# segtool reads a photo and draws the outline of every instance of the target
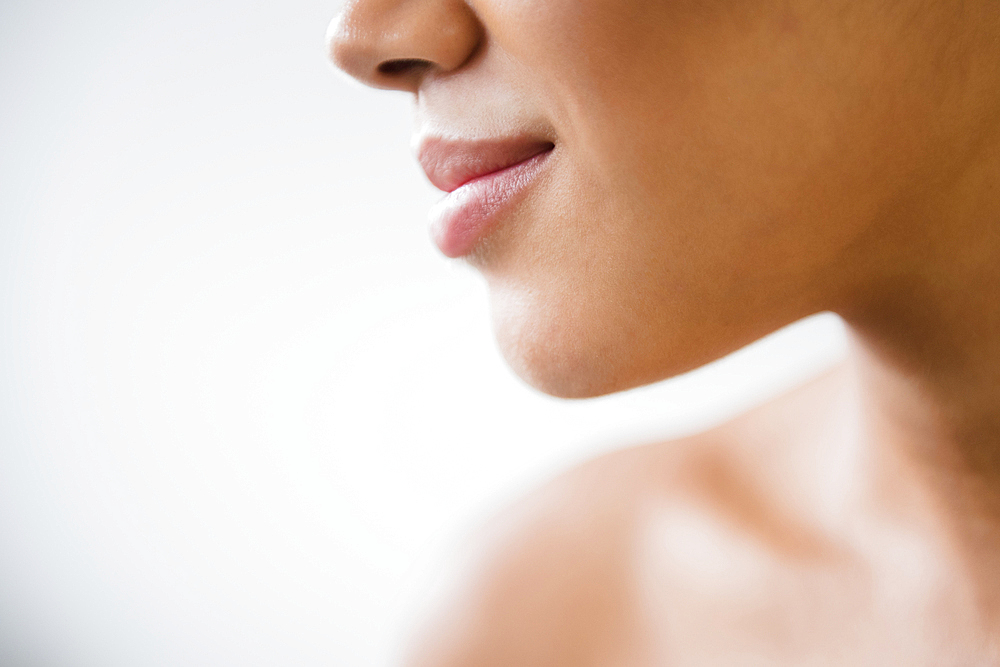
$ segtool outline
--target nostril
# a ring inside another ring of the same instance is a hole
[[[373,87],[417,93],[427,78],[460,69],[483,39],[484,30],[477,17],[467,5],[467,0],[346,0],[343,11],[331,23],[327,31],[329,54],[335,65],[351,77]]]
[[[381,75],[397,77],[403,75],[418,73],[430,68],[431,64],[428,60],[414,59],[395,59],[385,61],[378,65],[377,70]]]

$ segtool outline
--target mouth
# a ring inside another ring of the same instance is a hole
[[[465,141],[430,138],[421,141],[417,158],[432,184],[448,194],[430,210],[431,234],[442,253],[452,258],[468,255],[495,226],[504,212],[520,199],[554,149],[554,142],[525,137],[496,140]]]

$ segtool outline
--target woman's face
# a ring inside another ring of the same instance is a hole
[[[861,291],[900,244],[891,242],[925,188],[968,142],[958,139],[969,102],[958,92],[953,71],[965,58],[963,3],[878,0],[351,0],[331,26],[331,50],[338,65],[366,83],[416,92],[417,145],[425,170],[446,190],[514,161],[515,168],[460,186],[434,213],[434,235],[445,254],[465,256],[489,282],[497,338],[509,362],[526,380],[548,393],[565,396],[595,395],[651,382],[701,365],[801,316],[839,305]]]

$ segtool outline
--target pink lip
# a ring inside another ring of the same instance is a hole
[[[444,255],[457,258],[467,254],[491,231],[501,214],[529,184],[554,147],[552,142],[529,138],[520,138],[486,141],[448,141],[437,137],[423,140],[418,151],[418,159],[429,179],[438,188],[449,193],[430,210],[432,236]]]

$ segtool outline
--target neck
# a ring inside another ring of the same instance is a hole
[[[904,463],[892,473],[906,475],[926,493],[950,544],[962,560],[981,607],[993,623],[1000,623],[1000,494],[1000,206],[996,206],[995,169],[985,169],[965,182],[965,198],[952,198],[946,207],[927,207],[929,224],[915,223],[906,231],[917,239],[909,244],[909,256],[888,262],[893,271],[865,290],[865,298],[853,301],[858,306],[842,312],[851,330],[866,432],[865,437],[894,460]]]
[[[976,504],[1000,517],[1000,275],[996,275],[994,289],[952,294],[945,307],[936,308],[929,300],[902,316],[903,298],[883,308],[882,316],[869,321],[849,320],[862,393],[870,413],[871,427],[884,437],[889,437],[914,460],[947,474],[976,492]]]

